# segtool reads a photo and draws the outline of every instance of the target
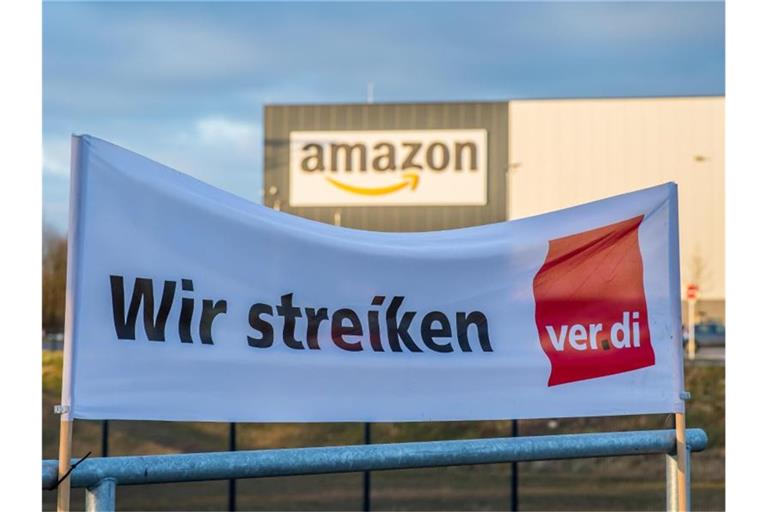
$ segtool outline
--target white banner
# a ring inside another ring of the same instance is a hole
[[[336,227],[277,212],[229,194],[131,152],[90,136],[74,137],[63,404],[74,418],[264,422],[470,420],[682,412],[682,369],[676,185],[667,184],[531,218],[471,228],[423,233],[379,233]]]
[[[430,130],[329,131],[294,131],[290,133],[289,166],[289,202],[291,206],[382,206],[425,205],[485,205],[487,200],[487,131],[480,129],[434,129]]]

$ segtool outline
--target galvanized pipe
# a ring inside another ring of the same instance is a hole
[[[72,487],[89,487],[108,477],[116,478],[118,485],[126,485],[249,478],[416,468],[578,458],[671,453],[675,448],[675,432],[671,430],[651,430],[645,431],[504,438],[325,447],[228,452],[96,458],[83,461],[70,476]],[[706,447],[707,437],[702,429],[688,429],[687,434],[689,446],[694,451],[701,451]],[[50,489],[55,485],[57,460],[45,460],[43,464],[43,489]]]
[[[675,453],[669,453],[665,455],[666,463],[666,510],[669,512],[677,512],[679,509],[678,496],[678,480],[677,476],[678,468],[678,460]],[[686,494],[687,512],[690,512],[691,508],[691,451],[698,451],[693,449],[690,441],[687,437],[686,446],[686,466],[688,470],[686,473]],[[690,431],[686,429],[686,436],[688,436]]]
[[[686,469],[687,467],[685,484],[686,486],[686,495],[687,511],[685,512],[689,512],[692,510],[691,493],[691,475],[692,471],[691,460],[691,451],[690,442],[688,442],[686,446]]]
[[[666,508],[667,512],[678,512],[678,484],[677,475],[678,465],[676,457],[674,454],[665,454],[666,466]]]
[[[85,499],[86,503],[86,512],[115,512],[115,498],[117,481],[113,478],[109,477],[101,480],[86,489]]]

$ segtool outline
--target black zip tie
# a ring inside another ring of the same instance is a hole
[[[57,482],[51,489],[52,490],[56,489],[70,474],[78,465],[90,456],[92,452],[90,451],[75,463],[71,465],[69,469]]]

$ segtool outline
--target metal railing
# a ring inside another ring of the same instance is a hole
[[[677,492],[674,430],[640,431],[423,442],[227,452],[94,458],[83,461],[70,475],[72,488],[86,488],[86,511],[115,511],[116,486],[131,485],[333,473],[532,461],[651,454],[667,454],[667,509],[675,509]],[[687,429],[686,434],[687,458],[691,452],[706,449],[707,437],[702,429]],[[45,459],[42,463],[42,489],[52,490],[56,486],[58,461]]]

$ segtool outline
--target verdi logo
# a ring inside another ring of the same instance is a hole
[[[487,139],[485,130],[402,130],[398,131],[342,131],[290,132],[290,203],[295,206],[372,205],[486,204]]]
[[[549,241],[547,258],[534,280],[533,287],[536,304],[535,316],[541,345],[551,364],[549,386],[596,378],[630,371],[654,365],[655,357],[651,341],[643,279],[643,266],[638,237],[638,230],[643,218],[639,216],[615,224]]]

